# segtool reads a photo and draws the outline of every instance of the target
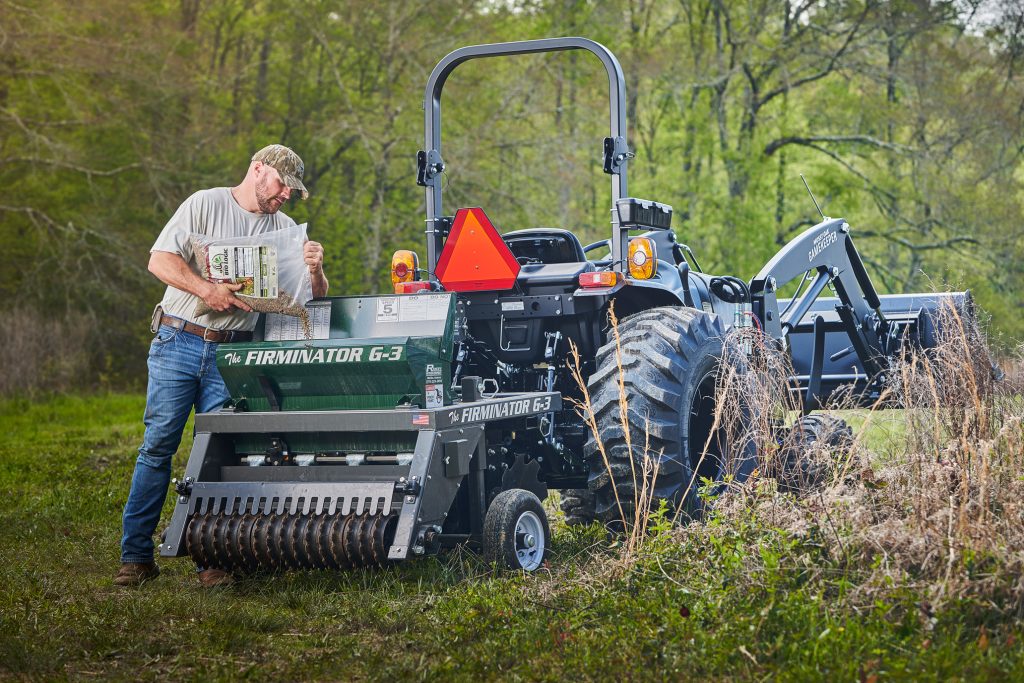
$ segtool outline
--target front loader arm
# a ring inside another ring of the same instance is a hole
[[[851,237],[849,224],[843,219],[826,219],[795,238],[774,256],[753,279],[750,285],[752,309],[768,335],[787,345],[788,335],[798,325],[827,286],[831,285],[838,298],[835,310],[850,341],[850,346],[833,356],[832,360],[851,352],[856,354],[869,379],[878,380],[887,367],[892,326],[882,311],[882,304]],[[820,383],[824,349],[825,326],[819,315],[815,317],[815,341],[806,403],[811,404]],[[808,277],[812,272],[814,277],[809,287],[794,297],[781,312],[777,297],[778,289],[801,276]]]

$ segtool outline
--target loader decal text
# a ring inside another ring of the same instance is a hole
[[[542,412],[550,408],[551,396],[542,396],[540,397],[523,399],[463,408],[459,417],[451,422],[466,422],[487,421],[515,417],[531,413]]]
[[[821,234],[815,238],[811,249],[809,250],[808,255],[809,262],[811,261],[826,248],[837,241],[838,235],[836,231],[832,230]]]
[[[361,362],[398,361],[403,359],[404,345],[383,345],[381,346],[320,348],[310,349],[286,349],[252,350],[247,352],[243,365],[267,365],[312,364],[347,363]],[[228,358],[231,364],[236,363],[235,358]]]

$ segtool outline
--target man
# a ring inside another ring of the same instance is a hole
[[[198,413],[217,409],[230,397],[216,366],[217,343],[250,340],[257,316],[235,294],[243,285],[214,284],[203,279],[190,243],[190,233],[201,233],[216,238],[257,235],[296,224],[279,209],[296,191],[306,200],[308,193],[302,182],[304,165],[296,153],[282,145],[269,145],[253,156],[245,177],[238,186],[201,190],[183,202],[152,246],[148,270],[168,286],[153,321],[160,326],[150,348],[144,443],[140,448],[123,516],[122,565],[113,582],[121,586],[138,585],[159,575],[152,541],[169,486],[172,458],[179,445],[184,427],[193,406]],[[311,240],[304,245],[304,259],[311,276],[313,296],[325,296],[329,285],[323,271],[323,248]],[[230,584],[231,574],[216,568],[202,568],[198,576],[204,587]],[[193,314],[200,299],[216,312],[199,316]]]

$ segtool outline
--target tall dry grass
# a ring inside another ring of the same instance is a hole
[[[62,391],[81,385],[83,378],[92,376],[87,342],[93,327],[85,316],[76,314],[56,315],[26,307],[17,307],[3,313],[0,317],[3,321],[0,332],[0,397],[29,396],[44,392]]]
[[[660,453],[652,452],[650,445],[650,432],[646,425],[639,429],[629,421],[629,399],[624,380],[625,376],[622,361],[622,349],[618,320],[613,307],[609,311],[612,335],[615,345],[614,357],[617,369],[619,423],[625,438],[627,452],[635,453],[634,439],[642,439],[644,446],[639,451],[639,460],[630,458],[631,500],[624,501],[620,496],[620,482],[616,482],[615,469],[609,459],[609,453],[599,427],[578,350],[574,342],[570,340],[569,369],[574,380],[581,391],[582,397],[578,400],[569,399],[586,424],[594,438],[603,463],[610,478],[615,492],[615,502],[624,532],[621,557],[627,565],[642,552],[649,537],[646,531],[650,525],[652,513],[657,512],[658,504],[654,497],[655,484],[657,479]]]
[[[936,313],[937,345],[928,351],[909,349],[891,365],[889,385],[877,405],[856,414],[864,420],[847,454],[822,453],[833,461],[832,475],[823,488],[786,496],[762,477],[744,487],[744,495],[723,499],[719,512],[726,517],[753,514],[768,524],[798,536],[819,538],[831,563],[858,578],[851,596],[869,602],[893,586],[912,587],[927,595],[932,610],[946,601],[964,598],[983,600],[997,608],[1024,614],[1024,403],[1019,359],[1004,380],[997,381],[986,339],[975,319],[950,305]],[[868,448],[863,437],[886,409],[897,406],[898,436],[882,447]],[[771,472],[772,443],[765,448],[765,470]]]
[[[734,453],[750,440],[758,444],[758,465],[754,475],[742,483],[729,477],[716,488],[708,510],[724,522],[741,519],[822,543],[822,565],[808,571],[841,572],[854,580],[848,598],[868,604],[893,587],[911,587],[926,595],[933,610],[948,600],[972,597],[1024,615],[1024,375],[1020,358],[1008,365],[1005,379],[997,382],[985,336],[974,318],[950,306],[936,312],[937,347],[924,351],[909,348],[891,364],[888,385],[876,406],[842,414],[861,423],[854,438],[838,449],[820,441],[810,447],[789,427],[799,417],[801,395],[790,391],[787,379],[793,374],[788,357],[750,328],[730,332],[719,375],[715,427]],[[657,454],[640,449],[643,455],[632,469],[634,500],[620,506],[625,524],[619,564],[627,566],[643,556],[650,543],[651,512],[659,506],[652,496]],[[802,486],[780,487],[778,483],[793,475],[794,454],[802,464],[819,463],[825,473]],[[578,407],[599,445],[601,436],[588,408],[590,399],[575,350],[571,364],[584,395]],[[624,431],[639,443],[644,433],[643,425],[628,425],[628,397],[622,382],[620,362],[620,414]],[[887,443],[869,445],[864,437],[882,422],[896,430]],[[844,411],[853,408],[850,394],[833,397],[828,409]],[[702,458],[710,456],[709,444],[704,444]],[[690,488],[702,485],[694,476]]]

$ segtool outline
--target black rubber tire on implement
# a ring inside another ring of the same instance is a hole
[[[589,470],[589,487],[595,496],[595,517],[611,528],[631,525],[635,512],[634,463],[638,468],[643,459],[645,443],[648,456],[659,461],[651,505],[667,500],[670,509],[681,509],[692,516],[700,516],[702,506],[697,490],[703,477],[720,482],[726,473],[743,482],[756,467],[757,444],[751,440],[737,447],[737,453],[722,452],[728,448],[716,434],[704,459],[700,454],[709,440],[714,422],[717,374],[723,357],[724,330],[718,316],[688,307],[656,307],[619,321],[619,341],[633,452],[629,452],[620,419],[619,377],[614,336],[597,354],[597,369],[588,382],[591,404],[605,448],[608,464],[592,434],[584,448]]]
[[[593,492],[588,489],[567,489],[560,492],[560,507],[565,517],[566,524],[570,526],[585,525],[595,521],[595,500]]]
[[[814,490],[825,484],[834,474],[835,467],[849,451],[853,444],[852,428],[842,418],[826,413],[815,413],[802,416],[790,429],[780,452],[780,471],[776,477],[780,490],[795,493]]]
[[[531,492],[521,489],[509,489],[498,494],[487,509],[484,522],[482,545],[485,560],[506,568],[533,571],[542,566],[550,543],[550,530],[546,514],[538,497]]]

